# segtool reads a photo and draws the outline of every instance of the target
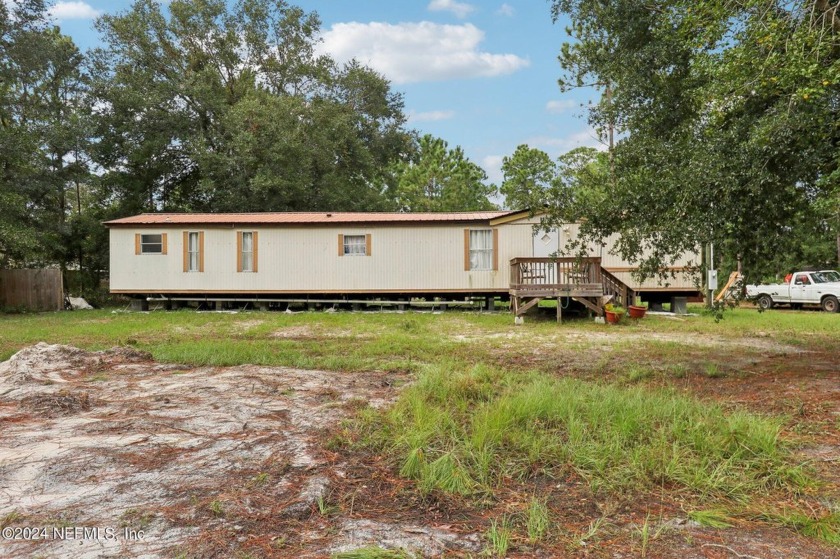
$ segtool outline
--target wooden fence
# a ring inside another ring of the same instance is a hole
[[[0,270],[0,309],[4,308],[14,310],[43,311],[64,310],[64,297],[62,273],[60,269],[11,269],[9,270]]]

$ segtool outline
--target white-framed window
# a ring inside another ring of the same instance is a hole
[[[254,243],[253,232],[242,232],[241,245],[241,271],[246,272],[254,272]]]
[[[164,243],[162,234],[140,234],[140,254],[164,254]]]
[[[492,229],[476,229],[469,231],[469,254],[470,270],[493,270],[493,233]]]
[[[367,244],[365,235],[344,235],[343,237],[344,255],[349,256],[365,256],[367,253]]]
[[[199,232],[188,232],[188,245],[187,249],[188,261],[188,272],[200,272],[200,253]]]

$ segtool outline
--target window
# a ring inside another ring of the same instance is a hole
[[[184,272],[204,272],[204,266],[203,249],[204,243],[204,232],[188,232],[184,231]]]
[[[344,241],[344,255],[357,256],[362,256],[366,255],[366,243],[364,235],[346,235],[343,237]]]
[[[490,270],[494,269],[494,234],[492,229],[481,229],[479,230],[469,230],[469,270]]]
[[[135,234],[135,254],[146,254],[163,255],[167,254],[167,237],[166,233],[162,233],[158,234]]]
[[[348,235],[338,234],[338,256],[371,256],[371,234],[359,235]]]
[[[241,245],[240,249],[241,253],[241,272],[254,272],[254,251],[253,232],[241,232]]]
[[[237,234],[237,272],[258,272],[258,232],[254,231],[239,231]]]
[[[807,275],[798,275],[795,281],[795,285],[810,285],[810,281]]]

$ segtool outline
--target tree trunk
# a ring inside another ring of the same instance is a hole
[[[827,21],[831,26],[832,31],[836,33],[840,33],[840,17],[838,17],[838,9],[840,5],[835,6],[831,6],[829,0],[815,0],[815,8]]]
[[[610,177],[613,188],[615,187],[616,176],[615,175],[614,146],[614,125],[612,113],[612,88],[608,83],[605,90],[605,94],[610,112],[608,127],[608,152],[610,171]]]
[[[840,267],[840,233],[839,231],[836,238],[837,250],[837,263],[839,269]]]

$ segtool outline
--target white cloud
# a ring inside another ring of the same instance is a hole
[[[508,17],[512,17],[515,13],[515,8],[508,4],[504,2],[496,12],[496,14]]]
[[[425,122],[445,120],[449,119],[455,116],[455,112],[450,110],[440,110],[436,111],[432,111],[415,113],[409,113],[408,118],[408,122]]]
[[[482,164],[481,165],[487,174],[489,182],[499,185],[503,182],[504,177],[501,168],[504,156],[500,155],[489,155],[482,158]]]
[[[484,33],[472,24],[456,25],[442,25],[430,22],[392,24],[376,22],[364,23],[352,22],[335,24],[323,34],[320,49],[329,54],[339,62],[345,62],[353,58],[381,73],[396,84],[427,81],[437,81],[463,78],[490,77],[509,74],[529,65],[530,61],[513,54],[492,54],[478,50],[479,43],[484,39]]]
[[[454,0],[432,0],[426,8],[431,11],[449,11],[459,18],[463,18],[465,17],[475,10],[475,7],[468,3],[458,2]]]
[[[606,151],[608,147],[604,141],[600,140],[596,131],[592,127],[569,134],[563,137],[535,137],[530,139],[525,143],[532,147],[536,147],[550,153],[555,157],[567,152],[578,147],[592,147],[602,151]]]
[[[94,19],[103,13],[95,9],[87,3],[79,1],[71,1],[69,2],[59,1],[48,10],[50,16],[58,20],[89,19]]]
[[[575,108],[579,106],[579,102],[572,100],[568,99],[566,100],[553,100],[549,101],[546,105],[546,110],[551,113],[558,114],[566,111],[567,110]]]

